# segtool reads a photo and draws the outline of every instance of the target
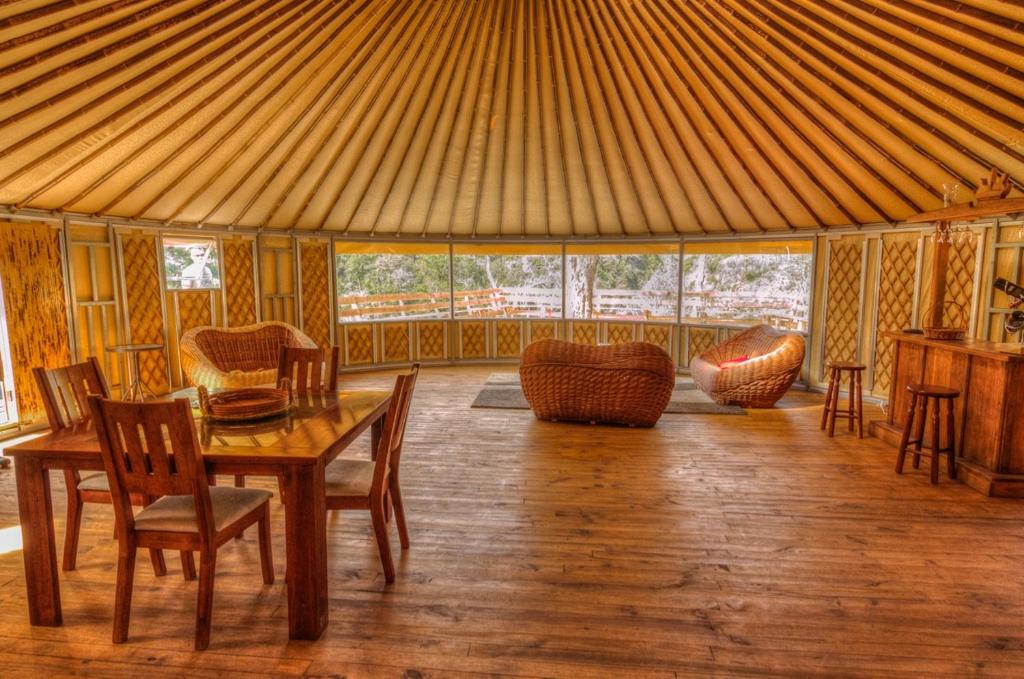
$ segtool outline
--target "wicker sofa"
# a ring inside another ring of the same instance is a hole
[[[691,374],[697,386],[719,404],[749,407],[772,407],[791,386],[799,374],[803,363],[805,348],[804,339],[800,334],[779,330],[767,325],[760,325],[745,330],[726,341],[702,353],[690,363]]]
[[[297,328],[282,322],[267,321],[253,325],[230,328],[223,328],[208,326],[193,328],[182,335],[180,343],[181,366],[190,383],[210,388],[221,387],[234,388],[273,383],[276,379],[281,346],[316,348],[316,344]]]
[[[636,342],[607,346],[585,345],[550,339],[533,342],[524,351],[519,369],[523,392],[538,419],[615,423],[648,427],[655,424],[670,401],[675,381],[674,365],[668,354],[655,344]]]

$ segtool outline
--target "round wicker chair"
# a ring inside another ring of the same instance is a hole
[[[279,321],[267,321],[251,325],[229,328],[206,326],[193,328],[182,335],[180,342],[181,365],[190,383],[197,386],[202,385],[208,388],[238,388],[274,383],[276,379],[281,347],[316,348],[316,343],[295,327]]]
[[[772,407],[791,386],[801,371],[805,351],[804,338],[797,333],[782,331],[767,325],[759,325],[746,330],[702,353],[691,362],[690,368],[695,384],[717,403],[724,405],[739,405],[745,407]],[[725,366],[721,364],[745,356],[747,360]]]
[[[532,343],[524,351],[519,369],[523,392],[538,419],[613,423],[649,427],[655,424],[669,403],[675,383],[675,369],[670,356],[658,346],[649,343],[635,342],[606,346],[583,345],[557,340],[547,339]]]

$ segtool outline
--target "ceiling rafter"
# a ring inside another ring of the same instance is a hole
[[[1024,190],[1024,0],[820,0],[653,0],[629,4],[613,0],[432,0],[0,0],[0,208],[93,214],[109,220],[333,233],[350,236],[526,238],[710,236],[890,222],[940,205],[943,185],[954,180],[972,189],[991,167],[1010,173],[1015,197]]]

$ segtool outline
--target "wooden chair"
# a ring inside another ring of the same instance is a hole
[[[326,505],[328,510],[369,510],[387,584],[395,581],[395,569],[391,553],[388,533],[390,514],[389,508],[393,508],[402,549],[409,549],[409,541],[399,480],[399,466],[405,427],[420,364],[415,364],[411,372],[397,377],[374,461],[340,458],[328,465],[326,473]]]
[[[109,398],[110,393],[96,357],[89,357],[85,362],[52,369],[33,367],[33,372],[52,431],[58,431],[89,420],[91,416],[87,401],[88,396],[93,395]],[[91,473],[83,478],[76,469],[64,469],[64,476],[67,493],[67,516],[62,567],[65,571],[75,570],[84,503],[111,504],[112,500],[106,474],[102,472]],[[194,562],[190,552],[181,552],[184,577],[189,580],[196,578]],[[150,551],[154,571],[159,577],[166,574],[166,565],[161,550]],[[131,497],[134,504],[143,506],[149,503],[149,498],[135,495]]]
[[[195,650],[207,649],[209,642],[217,548],[252,525],[258,522],[261,566],[264,583],[272,584],[274,580],[270,539],[269,510],[270,492],[257,489],[209,486],[189,401],[185,399],[149,403],[121,402],[90,396],[89,402],[95,423],[112,495],[119,548],[116,584],[113,641],[120,644],[127,640],[136,550],[140,548],[168,548],[200,552],[200,561],[195,640]],[[134,514],[129,498],[131,493],[160,498]]]
[[[325,370],[325,351],[319,348],[311,349],[285,346],[281,348],[277,377],[278,384],[284,378],[288,378],[294,391],[299,394],[311,392],[337,391],[339,347],[331,347]]]

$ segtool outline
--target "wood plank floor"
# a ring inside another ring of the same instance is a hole
[[[115,555],[110,508],[87,506],[77,572],[63,575],[64,627],[34,629],[27,624],[21,553],[0,554],[0,675],[5,676],[219,676],[461,677],[489,675],[547,677],[834,676],[855,677],[1024,676],[1024,501],[988,499],[952,481],[931,487],[924,470],[894,475],[894,452],[878,442],[844,433],[828,440],[817,428],[821,395],[793,392],[774,410],[738,415],[668,415],[652,430],[539,422],[527,411],[470,409],[470,404],[489,373],[509,365],[426,369],[419,382],[403,461],[403,484],[411,523],[412,549],[400,557],[398,582],[385,587],[366,516],[354,512],[329,519],[331,625],[318,643],[287,641],[282,510],[274,504],[277,585],[261,585],[254,533],[220,551],[211,650],[191,653],[196,584],[182,582],[173,557],[168,578],[155,578],[140,558],[128,644],[110,644]],[[0,472],[0,527],[17,525],[13,472]],[[387,386],[387,372],[344,377],[342,385]],[[63,522],[63,488],[54,474],[56,512]],[[365,438],[354,453],[367,454]],[[275,489],[268,480],[249,483]]]

